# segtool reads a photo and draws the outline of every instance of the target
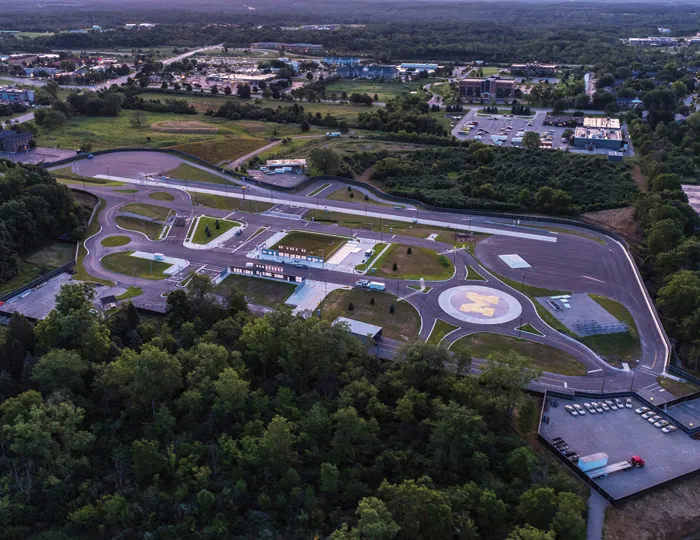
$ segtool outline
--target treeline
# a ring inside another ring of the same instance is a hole
[[[467,148],[431,149],[392,157],[376,152],[372,176],[388,193],[420,200],[432,205],[453,208],[476,208],[496,210],[524,210],[556,215],[574,215],[582,212],[623,206],[632,202],[636,191],[629,169],[626,165],[609,162],[605,156],[592,157],[567,153],[494,147],[472,142]],[[373,161],[371,155],[362,160],[366,165]]]
[[[688,198],[682,189],[683,180],[695,178],[697,174],[700,126],[700,114],[695,113],[682,124],[659,122],[653,132],[648,124],[635,120],[630,123],[630,132],[649,191],[639,195],[635,205],[635,216],[645,234],[641,269],[651,293],[656,297],[656,304],[666,329],[674,341],[675,347],[685,367],[695,370],[699,369],[700,345],[697,338],[700,333],[700,239],[696,233],[700,222],[697,212],[688,204]]]
[[[385,107],[379,108],[374,108],[370,111],[358,114],[358,127],[376,131],[402,132],[403,131],[412,133],[434,135],[446,137],[449,133],[434,116],[429,116],[430,108],[421,95],[411,95],[407,96],[399,96],[387,102]]]
[[[66,186],[58,183],[41,167],[17,165],[7,160],[0,160],[0,282],[8,281],[19,274],[21,257],[31,253],[51,243],[63,234],[68,233],[76,240],[82,237],[89,214],[84,207],[79,204]]]
[[[186,289],[169,294],[165,319],[144,320],[130,303],[104,321],[91,309],[95,291],[83,283],[63,286],[55,310],[33,328],[20,314],[13,317],[0,353],[2,403],[0,407],[0,477],[3,487],[3,522],[0,538],[92,538],[287,539],[329,538],[333,540],[380,538],[400,540],[542,538],[581,540],[585,539],[584,503],[577,480],[535,454],[527,440],[538,424],[537,406],[521,389],[541,373],[513,351],[491,357],[479,377],[459,377],[447,370],[448,363],[463,373],[471,361],[466,351],[451,357],[446,350],[424,344],[406,345],[395,364],[378,360],[342,326],[278,311],[257,319],[248,312],[243,294],[233,290],[217,300],[208,277],[193,275]]]

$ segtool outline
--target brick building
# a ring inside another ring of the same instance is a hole
[[[460,95],[469,97],[502,98],[512,98],[514,95],[516,84],[514,79],[503,79],[499,77],[489,77],[485,78],[466,78],[459,81]]]

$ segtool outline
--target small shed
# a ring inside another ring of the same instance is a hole
[[[351,333],[360,339],[363,343],[367,343],[370,339],[376,341],[381,340],[383,328],[379,326],[374,325],[360,321],[344,317],[338,317],[333,323],[334,325],[342,323],[346,324]]]

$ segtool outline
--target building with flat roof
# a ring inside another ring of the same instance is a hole
[[[594,150],[599,148],[603,148],[611,150],[619,150],[623,147],[622,133],[620,129],[577,127],[574,133],[574,147],[583,148],[590,150]]]
[[[360,64],[360,59],[355,57],[325,57],[322,62],[327,65],[344,66],[355,66]]]
[[[621,128],[620,120],[611,118],[591,117],[584,117],[583,122],[583,128],[594,128],[603,129],[620,130]]]
[[[390,65],[377,65],[361,66],[342,66],[338,68],[337,75],[342,78],[354,78],[377,79],[396,79],[399,75],[399,71],[396,66]]]
[[[470,97],[503,98],[513,98],[516,85],[515,79],[503,79],[496,76],[483,78],[466,78],[459,81],[460,95]]]
[[[513,64],[510,68],[510,74],[528,77],[553,77],[556,73],[556,64],[541,64],[537,62],[530,62],[532,63],[518,64]]]
[[[29,65],[39,60],[39,55],[35,54],[19,54],[17,55],[11,55],[8,60],[9,64],[14,66]]]
[[[267,42],[266,42],[256,42],[250,44],[250,49],[275,50],[284,50],[295,53],[303,54],[323,52],[324,49],[323,45],[318,44],[298,43]]]
[[[370,339],[376,341],[381,339],[383,330],[382,327],[370,324],[344,317],[338,317],[333,323],[333,325],[340,324],[345,324],[351,333],[365,343],[367,343]]]
[[[0,131],[0,149],[4,152],[14,153],[27,150],[30,148],[30,144],[33,139],[33,135],[29,132],[4,131]]]
[[[403,63],[398,66],[398,68],[401,73],[414,72],[418,73],[419,72],[425,71],[430,74],[434,73],[439,67],[439,65],[434,63]]]
[[[23,102],[34,103],[35,98],[35,94],[34,90],[26,89],[21,89],[14,87],[2,86],[0,89],[0,101],[4,101],[12,103],[19,103]]]
[[[299,173],[305,172],[307,168],[307,163],[306,159],[279,159],[275,160],[266,160],[266,167],[271,170],[278,171],[276,170],[288,168],[293,172]]]

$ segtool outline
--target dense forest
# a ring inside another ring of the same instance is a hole
[[[570,153],[487,146],[479,143],[472,143],[466,148],[433,149],[407,154],[390,155],[385,152],[363,153],[348,157],[346,161],[354,171],[361,171],[373,164],[372,179],[389,193],[414,198],[436,206],[501,210],[525,210],[557,215],[574,214],[587,211],[619,207],[632,202],[636,191],[629,169],[626,165],[609,162],[605,156],[592,157]]]
[[[209,279],[194,275],[187,288],[169,294],[165,318],[145,318],[129,303],[104,321],[90,308],[94,292],[89,285],[64,285],[53,313],[33,327],[22,316],[14,315],[0,350],[0,524],[0,539],[68,540],[77,538],[300,539],[329,536],[332,540],[387,539],[502,539],[581,540],[585,538],[584,504],[577,481],[544,457],[536,455],[524,437],[531,435],[539,420],[536,405],[521,389],[540,373],[520,356],[509,351],[493,357],[480,376],[458,377],[471,363],[467,353],[450,357],[445,350],[424,344],[407,345],[396,363],[380,361],[343,327],[325,321],[277,312],[258,319],[248,312],[243,295],[234,289],[223,299],[213,296]]]
[[[67,187],[58,183],[42,167],[23,167],[6,160],[0,160],[0,281],[6,281],[18,275],[21,257],[45,246],[63,234],[70,233],[73,239],[81,238],[90,212],[78,202]]]

